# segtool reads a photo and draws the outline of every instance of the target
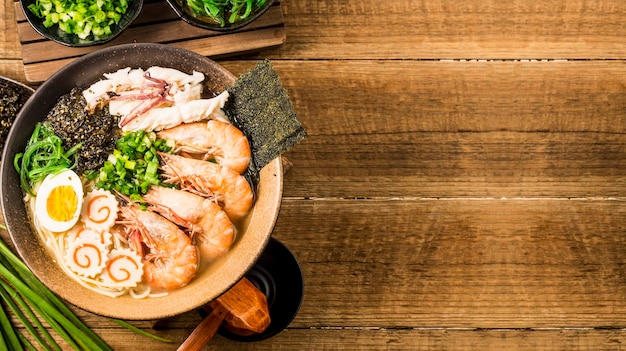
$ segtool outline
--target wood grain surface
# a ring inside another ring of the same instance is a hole
[[[282,0],[281,5],[286,40],[282,45],[241,56],[216,59],[237,76],[254,67],[259,58],[271,59],[309,136],[285,154],[293,166],[285,176],[283,203],[273,236],[291,248],[301,264],[305,285],[304,301],[298,315],[285,331],[267,340],[251,343],[234,342],[218,335],[204,349],[210,350],[623,350],[626,339],[626,92],[626,2],[619,0],[458,0],[378,1]],[[104,318],[77,311],[116,350],[175,350],[202,319],[196,311],[158,322],[133,322],[138,326],[175,341],[167,345],[130,333]],[[0,34],[0,76],[26,81],[12,0],[4,0],[2,20],[6,30]]]

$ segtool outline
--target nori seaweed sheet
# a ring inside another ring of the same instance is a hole
[[[234,86],[228,88],[229,97],[223,109],[234,125],[238,127],[248,138],[252,153],[252,161],[248,171],[248,176],[253,178],[255,185],[258,181],[259,171],[267,164],[306,137],[307,133],[299,121],[289,97],[272,65],[269,60],[263,60],[258,62],[257,66],[240,76],[235,82]]]

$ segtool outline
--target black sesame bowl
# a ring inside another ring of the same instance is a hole
[[[235,18],[231,21],[229,13],[223,14],[222,12],[214,17],[207,14],[199,14],[194,12],[190,5],[196,2],[202,2],[202,0],[166,0],[171,7],[182,20],[192,25],[200,28],[224,32],[234,31],[248,25],[263,15],[273,4],[275,0],[267,0],[260,6],[251,10],[245,17]],[[260,0],[253,0],[252,3],[256,3]],[[246,1],[238,1],[244,3]]]
[[[14,80],[0,76],[0,145],[3,145],[10,129],[19,111],[34,92],[34,89],[24,84]]]
[[[106,33],[102,33],[94,34],[94,31],[89,31],[89,34],[83,38],[76,34],[69,34],[61,28],[57,19],[51,19],[52,15],[47,17],[43,15],[39,16],[29,9],[29,7],[36,7],[41,4],[41,1],[35,0],[20,0],[23,10],[28,21],[34,30],[44,37],[48,39],[63,45],[73,47],[81,47],[99,45],[111,41],[124,31],[137,17],[140,13],[143,6],[143,0],[128,0],[128,6],[125,12],[119,15],[117,22],[110,25]],[[77,24],[67,24],[76,28]]]

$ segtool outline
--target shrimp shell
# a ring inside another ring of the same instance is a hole
[[[196,274],[198,267],[198,254],[197,247],[193,245],[190,238],[175,224],[161,216],[151,211],[143,211],[136,206],[130,205],[121,208],[122,216],[129,227],[137,229],[140,233],[143,241],[150,249],[150,253],[146,255],[143,267],[146,281],[154,288],[171,290],[179,288],[187,284]]]
[[[251,150],[248,140],[241,130],[230,123],[217,120],[210,120],[206,122],[201,122],[182,124],[173,128],[163,130],[156,135],[160,138],[175,141],[175,152],[201,153],[206,155],[204,159],[213,159],[219,164],[231,168],[240,173],[244,173],[249,164],[251,157]]]
[[[229,168],[211,162],[170,154],[161,153],[160,155],[165,164],[163,168],[167,184],[168,183],[180,184],[182,188],[190,188],[194,191],[211,196],[215,198],[232,221],[236,221],[244,217],[249,211],[252,206],[254,199],[253,192],[246,178],[237,172]]]
[[[233,242],[235,234],[235,228],[225,212],[213,201],[185,191],[162,187],[152,187],[144,197],[147,202],[160,208],[159,213],[177,224],[190,229],[201,254],[201,258],[209,261],[213,260],[228,250]]]

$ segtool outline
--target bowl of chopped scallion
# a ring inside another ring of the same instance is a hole
[[[35,30],[44,37],[64,45],[74,47],[98,45],[110,41],[116,37],[134,21],[141,11],[143,0],[20,0],[28,21]]]
[[[272,6],[275,0],[166,0],[172,8],[182,20],[190,24],[201,28],[219,31],[231,31],[239,29],[246,26],[260,17]]]

